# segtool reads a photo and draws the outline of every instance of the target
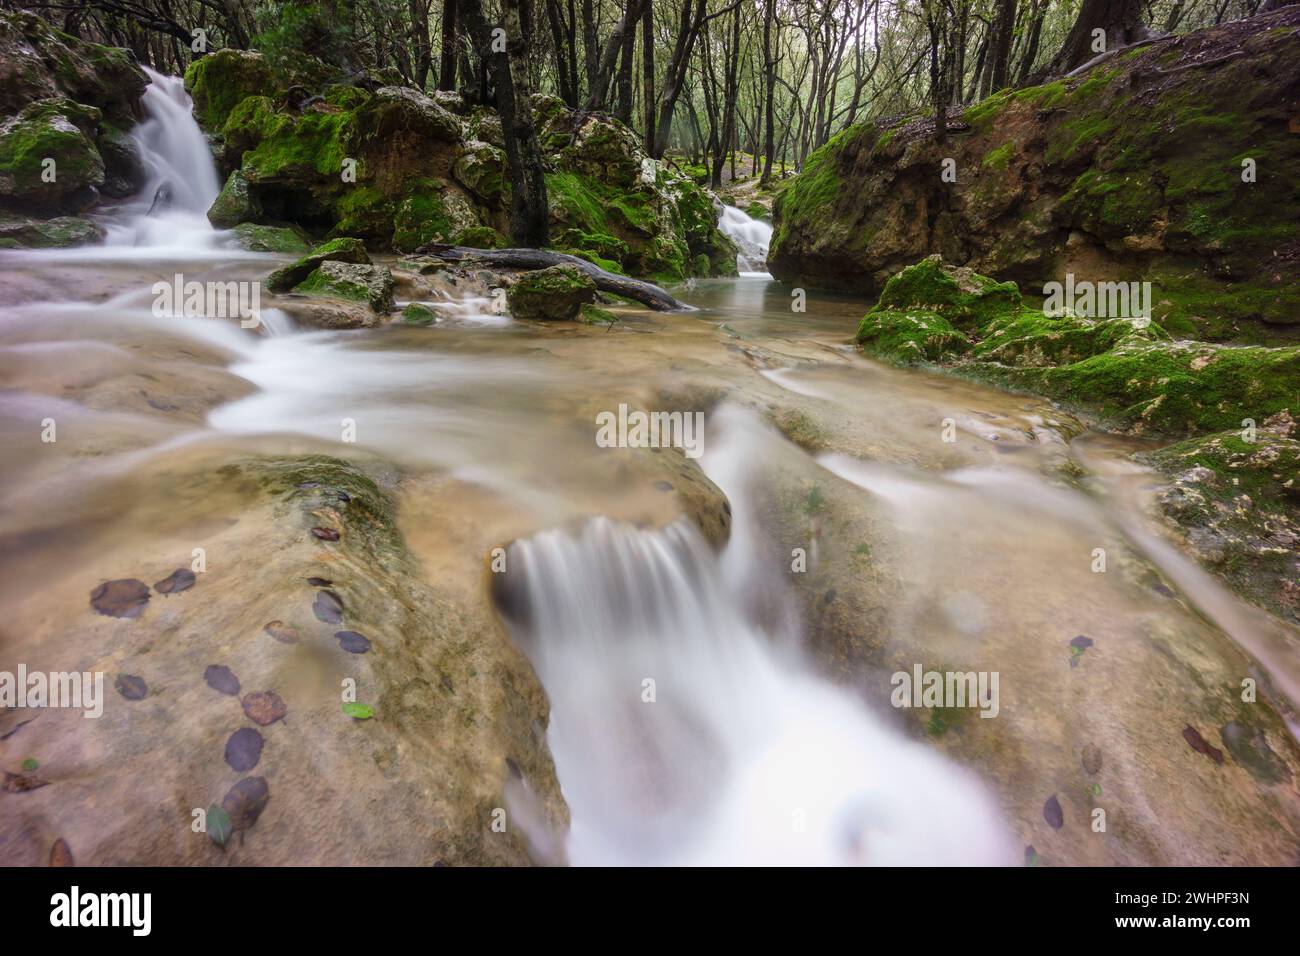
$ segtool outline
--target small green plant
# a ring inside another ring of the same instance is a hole
[[[354,702],[348,702],[342,704],[342,709],[344,714],[355,719],[364,720],[372,718],[374,713],[373,709],[370,705]]]

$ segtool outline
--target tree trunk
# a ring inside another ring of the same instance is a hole
[[[633,73],[635,54],[636,28],[640,13],[638,9],[636,17],[630,18],[623,32],[616,84],[617,99],[614,117],[631,127],[633,110]],[[647,2],[642,6],[650,7],[651,3]]]
[[[643,92],[645,131],[644,144],[647,151],[652,149],[655,138],[656,103],[655,92],[654,41],[653,2],[644,3],[642,12],[643,68]]]
[[[619,58],[618,54],[623,46],[625,34],[633,29],[640,16],[642,3],[649,0],[629,0],[623,16],[619,20],[600,54],[599,61],[600,66],[592,82],[585,108],[588,112],[606,109],[608,88]]]
[[[1101,53],[1118,49],[1129,44],[1148,38],[1151,34],[1143,22],[1142,0],[1084,0],[1079,14],[1062,47],[1053,59],[1046,72],[1052,75],[1066,73]],[[1093,35],[1098,29],[1104,32],[1104,41],[1099,45]]]
[[[451,92],[456,87],[456,43],[457,21],[456,8],[457,0],[443,0],[441,31],[440,69],[437,89]]]
[[[497,107],[502,123],[504,144],[511,176],[512,204],[510,221],[512,241],[521,246],[538,247],[545,245],[548,239],[549,211],[542,158],[532,114],[530,49],[533,35],[531,0],[502,0],[502,10],[506,37],[505,52],[496,55],[497,73]]]
[[[1008,85],[1009,64],[1017,6],[1016,0],[1000,0],[993,24],[990,41],[991,68],[988,76],[990,81],[987,93],[997,92]]]
[[[764,184],[769,183],[773,171],[775,147],[774,124],[774,102],[776,65],[772,53],[771,37],[775,6],[775,0],[766,0],[763,33],[764,76],[764,166],[760,182]]]

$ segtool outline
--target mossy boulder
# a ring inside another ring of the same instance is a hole
[[[394,309],[394,279],[390,270],[372,265],[327,260],[323,262],[305,279],[291,290],[299,294],[345,299],[366,302],[376,314],[386,314]]]
[[[1206,566],[1223,576],[1239,593],[1291,622],[1300,623],[1300,432],[1288,408],[1247,428],[1238,428],[1170,445],[1143,457],[1169,481],[1156,495],[1162,510],[1176,523],[1188,547]]]
[[[1073,274],[1087,281],[1147,280],[1162,286],[1162,312],[1177,333],[1217,341],[1278,341],[1270,325],[1300,322],[1300,258],[1291,253],[1300,212],[1300,137],[1294,135],[1294,101],[1300,85],[1300,8],[1291,8],[1158,41],[1071,78],[996,94],[963,112],[969,130],[936,144],[932,119],[924,113],[845,129],[807,159],[802,172],[777,196],[769,267],[776,277],[798,284],[878,296],[891,276],[930,253],[1031,289]],[[946,159],[954,162],[955,182],[943,177]]]
[[[356,264],[370,265],[371,261],[361,240],[348,237],[328,241],[312,249],[310,253],[291,264],[275,271],[267,278],[267,288],[273,292],[287,292],[305,280],[323,263],[329,261]]]
[[[471,141],[463,146],[459,158],[454,162],[453,171],[456,180],[478,198],[488,203],[497,203],[507,185],[507,166],[504,152],[496,147],[483,142]]]
[[[190,64],[184,75],[184,84],[193,101],[196,119],[207,129],[219,131],[235,107],[249,96],[273,94],[278,85],[270,63],[260,52],[223,49],[201,57]]]
[[[578,317],[583,305],[593,302],[596,294],[595,282],[576,266],[559,265],[524,273],[507,291],[507,301],[512,316],[522,319],[557,320],[572,320]]]
[[[99,109],[108,117],[130,124],[149,81],[129,50],[91,43],[62,32],[34,14],[0,12],[0,116],[15,115],[32,101],[62,97]]]
[[[207,212],[207,217],[215,228],[232,228],[242,223],[252,222],[260,218],[262,214],[261,202],[251,193],[248,182],[241,170],[236,170],[229,175],[220,193]]]
[[[307,239],[293,228],[273,226],[244,222],[234,226],[233,232],[236,240],[241,247],[247,251],[289,254],[300,254],[308,251],[311,247]]]
[[[995,280],[930,257],[888,281],[877,305],[861,320],[857,342],[877,357],[901,364],[932,363],[993,383],[1050,396],[1107,424],[1134,432],[1173,436],[1197,435],[1237,426],[1245,417],[1261,421],[1295,404],[1300,391],[1300,346],[1231,346],[1172,338],[1161,325],[1145,317],[1094,318],[1049,314],[1024,306],[1014,284]]]
[[[0,201],[14,208],[49,215],[80,212],[95,204],[105,180],[105,166],[95,143],[102,114],[97,108],[82,105],[65,98],[37,100],[0,124]]]
[[[417,302],[413,302],[402,308],[400,319],[403,324],[423,327],[427,327],[436,324],[438,320],[437,312],[427,306]]]
[[[76,247],[102,241],[105,235],[104,230],[94,222],[80,217],[57,217],[49,219],[32,218],[0,212],[0,248],[28,248],[35,249]]]

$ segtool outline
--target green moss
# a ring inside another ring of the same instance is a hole
[[[941,257],[936,254],[898,273],[887,282],[877,305],[877,310],[897,310],[920,309],[942,315],[956,327],[984,323],[1007,312],[1019,309],[1021,302],[1018,286],[1011,282],[1000,282],[965,269],[955,269],[945,265]]]
[[[612,325],[618,321],[618,316],[614,313],[591,304],[584,304],[581,308],[577,320],[589,324],[602,325]]]
[[[370,264],[370,259],[361,240],[349,237],[343,237],[330,240],[313,248],[310,253],[291,264],[275,271],[267,278],[267,288],[273,292],[286,292],[305,280],[322,263],[328,261],[361,264]]]
[[[1015,151],[1015,143],[1008,142],[990,151],[983,158],[981,165],[985,168],[1005,169],[1013,156]]]
[[[971,342],[942,316],[934,312],[888,309],[871,311],[861,322],[856,337],[858,343],[880,358],[902,365],[950,360],[970,350]]]
[[[401,313],[401,322],[405,324],[425,327],[435,324],[438,320],[438,316],[435,311],[419,303],[413,302],[404,307]]]
[[[596,292],[595,282],[579,268],[572,265],[560,265],[525,273],[508,289],[507,298],[511,314],[518,318],[552,320],[571,320],[577,318],[583,305],[593,302]]]
[[[194,102],[194,112],[201,125],[210,130],[220,130],[230,114],[246,97],[275,95],[276,84],[269,64],[260,54],[230,49],[224,49],[199,58],[190,64],[184,75],[184,83]]]
[[[274,253],[306,253],[311,246],[295,229],[260,225],[252,223],[241,223],[234,228],[235,235],[243,248],[250,251]]]

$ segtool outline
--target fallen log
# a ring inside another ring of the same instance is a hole
[[[502,249],[483,249],[430,243],[418,248],[418,252],[451,262],[462,263],[473,262],[513,269],[536,270],[558,265],[571,265],[581,270],[593,280],[598,290],[630,298],[658,311],[677,311],[689,308],[660,287],[652,283],[611,273],[582,258],[567,254],[524,248]]]

